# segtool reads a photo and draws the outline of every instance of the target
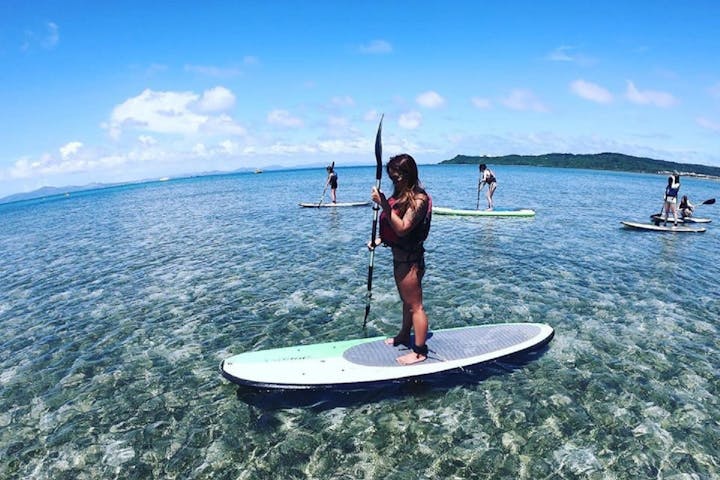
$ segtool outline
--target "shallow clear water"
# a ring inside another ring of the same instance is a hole
[[[227,356],[249,350],[397,333],[400,310],[387,249],[377,251],[369,330],[362,332],[372,209],[300,209],[297,203],[318,201],[324,182],[324,169],[194,178],[108,189],[47,200],[0,205],[0,478],[346,478],[387,479],[446,478],[720,478],[720,286],[718,206],[699,206],[698,215],[714,218],[705,234],[658,234],[624,230],[619,220],[645,221],[660,209],[665,180],[663,176],[522,167],[497,167],[496,206],[534,208],[538,216],[528,219],[435,217],[428,243],[425,305],[434,329],[476,324],[525,321],[550,323],[557,334],[546,350],[519,361],[500,363],[438,380],[349,394],[274,394],[241,390],[221,377],[217,364]],[[471,166],[421,166],[421,175],[437,206],[475,208],[478,170]],[[374,181],[374,167],[340,169],[339,201],[366,200]],[[697,202],[720,195],[717,181],[684,179],[681,191]]]

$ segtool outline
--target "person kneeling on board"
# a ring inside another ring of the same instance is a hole
[[[404,153],[390,158],[386,168],[388,175],[393,182],[394,192],[388,200],[383,192],[373,187],[371,197],[382,209],[380,220],[380,237],[376,241],[376,245],[367,245],[372,249],[381,243],[392,248],[394,278],[403,306],[402,324],[399,333],[394,337],[386,340],[387,344],[393,346],[403,345],[411,348],[412,351],[397,358],[397,362],[403,365],[409,365],[427,360],[428,350],[426,343],[428,328],[428,320],[422,302],[422,279],[425,273],[424,248],[423,244],[429,233],[432,209],[432,200],[420,183],[416,163],[412,156]],[[414,343],[411,345],[411,329],[415,332]]]
[[[688,218],[693,216],[695,206],[689,201],[687,195],[683,195],[683,196],[679,205],[679,210],[681,218]]]

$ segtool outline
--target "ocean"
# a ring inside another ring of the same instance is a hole
[[[663,175],[492,165],[498,179],[495,207],[535,209],[535,218],[469,218],[434,216],[427,247],[424,301],[432,329],[505,322],[542,322],[555,328],[555,337],[544,350],[521,361],[505,361],[427,381],[397,384],[361,392],[280,394],[239,388],[222,377],[217,367],[224,358],[245,351],[398,333],[401,312],[388,249],[377,250],[369,328],[363,328],[372,208],[301,209],[298,202],[319,202],[325,181],[324,168],[173,179],[0,205],[0,478],[67,479],[405,479],[720,478],[720,226],[719,205],[700,205],[696,215],[714,219],[703,234],[668,234],[625,230],[620,220],[644,221],[660,210],[666,181]],[[473,209],[477,201],[477,166],[466,165],[420,165],[420,175],[436,206]],[[339,202],[369,200],[375,166],[343,168],[338,161]],[[720,196],[720,182],[683,177],[681,191],[695,203]]]

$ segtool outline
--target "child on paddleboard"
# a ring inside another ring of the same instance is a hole
[[[407,154],[401,154],[390,158],[386,168],[388,175],[393,182],[394,192],[388,200],[383,192],[374,187],[370,196],[382,209],[380,220],[380,237],[376,241],[376,245],[367,245],[372,249],[382,243],[392,248],[394,278],[403,306],[402,324],[399,332],[395,337],[386,340],[387,344],[393,346],[403,345],[410,348],[410,352],[397,358],[398,364],[409,365],[427,360],[428,350],[426,343],[428,327],[428,320],[422,302],[422,279],[425,272],[424,249],[423,245],[430,228],[432,205],[431,198],[423,188],[419,179],[417,166],[413,157]],[[411,344],[411,329],[416,334]]]

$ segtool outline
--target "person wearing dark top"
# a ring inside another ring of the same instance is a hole
[[[386,167],[387,172],[393,183],[394,191],[391,197],[387,199],[383,192],[373,187],[371,197],[382,209],[380,220],[380,236],[376,241],[376,245],[368,245],[371,249],[382,243],[392,248],[394,278],[402,303],[402,323],[399,333],[394,337],[386,340],[387,344],[393,346],[404,345],[412,351],[397,358],[398,363],[405,365],[421,362],[427,359],[428,349],[426,343],[428,328],[428,319],[423,306],[422,279],[425,273],[424,242],[429,232],[432,212],[432,200],[419,181],[417,165],[413,157],[407,154],[401,154],[391,158]],[[414,330],[414,342],[411,342],[411,330]]]

